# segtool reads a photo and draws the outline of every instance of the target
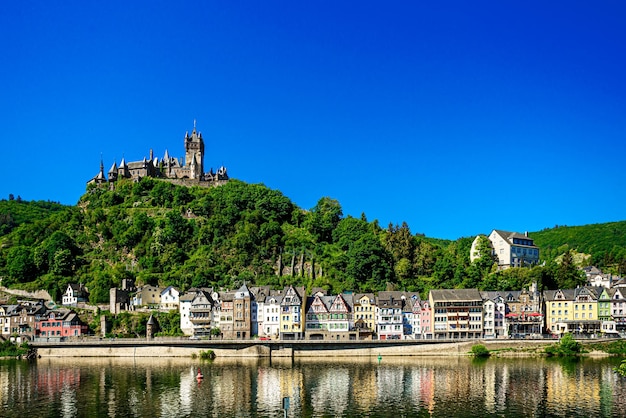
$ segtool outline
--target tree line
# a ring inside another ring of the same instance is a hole
[[[411,233],[408,223],[383,227],[363,214],[359,217],[344,216],[340,202],[329,197],[322,197],[313,208],[306,210],[298,207],[280,192],[261,185],[232,180],[222,186],[209,188],[178,186],[163,180],[144,178],[138,182],[120,180],[111,188],[90,185],[76,206],[65,206],[43,213],[33,210],[32,218],[25,218],[0,234],[0,274],[2,285],[18,287],[28,290],[45,289],[58,300],[70,281],[87,285],[92,303],[107,303],[109,288],[119,286],[123,278],[134,278],[138,284],[172,285],[182,290],[197,287],[236,288],[243,283],[281,287],[291,284],[312,288],[319,287],[333,293],[345,291],[372,292],[393,289],[419,292],[425,297],[432,288],[477,288],[487,290],[522,289],[534,281],[547,288],[570,288],[585,282],[575,262],[576,249],[593,240],[593,233],[583,229],[587,241],[570,239],[560,244],[562,251],[556,250],[552,241],[544,246],[553,231],[542,231],[537,239],[545,265],[499,271],[489,250],[481,251],[480,259],[470,262],[470,249],[474,236],[445,241]],[[601,247],[591,247],[591,258],[599,266],[618,270],[626,258],[624,242],[617,233],[615,241],[606,240]],[[619,248],[610,260],[600,256],[607,248]],[[626,223],[617,223],[612,228],[624,232]],[[485,236],[479,245],[488,246]]]

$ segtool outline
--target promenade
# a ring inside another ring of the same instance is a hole
[[[186,357],[199,356],[201,352],[212,350],[217,357],[288,357],[292,358],[329,356],[336,357],[416,356],[466,356],[474,344],[483,344],[490,350],[510,350],[535,351],[555,342],[554,340],[483,340],[479,339],[465,340],[424,340],[352,341],[264,340],[195,340],[176,338],[136,339],[95,339],[55,342],[38,341],[30,343],[40,357]]]

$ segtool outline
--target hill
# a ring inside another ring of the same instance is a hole
[[[626,221],[599,224],[593,224],[581,226],[559,226],[532,233],[536,245],[540,247],[542,259],[549,261],[569,250],[590,255],[589,264],[598,266],[607,269],[611,268],[615,269],[626,260]]]
[[[14,199],[12,195],[8,200],[4,199],[0,200],[0,236],[6,235],[19,225],[26,223],[31,223],[37,220],[43,219],[49,216],[53,213],[64,210],[66,206],[54,202],[46,201],[25,201],[20,198]]]
[[[542,252],[548,247],[545,266],[496,272],[492,258],[486,256],[470,264],[469,252],[473,237],[449,241],[411,234],[408,224],[382,226],[363,215],[359,218],[344,217],[340,202],[324,196],[309,211],[299,208],[279,191],[270,189],[261,184],[247,184],[233,179],[220,187],[183,187],[155,178],[144,178],[138,182],[119,180],[113,188],[89,186],[76,207],[51,207],[48,213],[26,217],[0,239],[0,275],[3,285],[31,290],[44,289],[57,299],[69,282],[81,282],[89,288],[92,303],[107,303],[109,287],[120,286],[122,279],[132,277],[140,284],[173,285],[182,290],[204,286],[234,288],[243,283],[280,287],[290,284],[324,288],[334,293],[346,290],[367,292],[394,289],[423,292],[424,297],[430,288],[451,288],[474,287],[491,290],[518,289],[535,280],[545,287],[561,287],[579,284],[583,280],[567,257],[564,268],[553,261],[556,256],[575,246],[581,251],[589,248],[599,254],[611,245],[618,249],[612,253],[623,262],[623,235],[615,234],[615,240],[606,239],[601,247],[592,247],[596,225],[584,230],[583,239],[576,235],[560,242],[561,228],[537,233],[537,240]]]

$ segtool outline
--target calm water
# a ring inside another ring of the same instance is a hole
[[[542,359],[490,359],[480,362],[464,358],[387,358],[362,359],[327,358],[315,360],[278,361],[218,359],[212,362],[188,359],[43,359],[33,362],[0,360],[0,416],[8,417],[283,417],[281,406],[283,397],[289,397],[288,416],[293,417],[484,417],[569,417],[626,416],[626,380],[611,371],[620,359],[585,359],[577,362]],[[200,383],[196,379],[196,371],[199,366],[205,377]]]

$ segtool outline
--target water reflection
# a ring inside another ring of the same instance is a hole
[[[478,362],[465,358],[387,358],[379,363],[376,358],[335,358],[290,360],[242,359],[218,359],[211,363],[187,359],[41,359],[35,363],[12,361],[0,361],[0,398],[3,416],[43,416],[174,417],[197,416],[282,417],[281,402],[283,397],[290,397],[289,417],[414,416],[562,416],[626,416],[626,382],[611,370],[620,359],[584,359],[576,362],[550,359],[490,359]],[[202,371],[204,379],[196,380],[198,366]]]

